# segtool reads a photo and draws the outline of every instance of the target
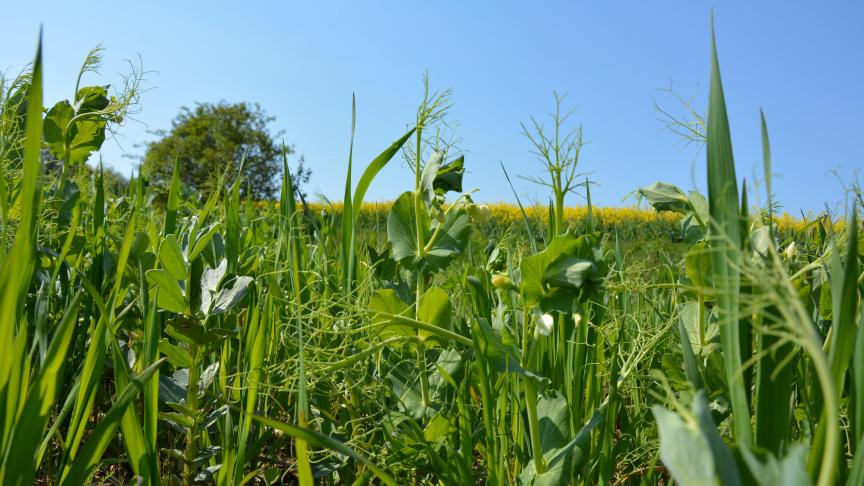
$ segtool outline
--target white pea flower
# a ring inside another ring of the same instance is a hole
[[[795,257],[797,255],[797,251],[796,244],[793,240],[787,247],[784,252],[784,254],[787,259],[791,259]]]
[[[552,330],[554,326],[554,318],[549,314],[542,314],[539,319],[537,324],[535,328],[535,334],[546,336],[551,335]]]
[[[582,315],[578,313],[574,313],[573,316],[574,323],[577,328],[580,324],[582,320]]]

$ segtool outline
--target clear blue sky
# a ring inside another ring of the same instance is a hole
[[[682,95],[694,95],[699,109],[706,103],[709,68],[709,20],[712,4],[700,1],[626,2],[381,2],[134,2],[29,2],[7,4],[0,30],[0,69],[13,72],[32,59],[39,26],[43,24],[47,101],[71,97],[78,67],[88,50],[99,42],[107,48],[103,77],[90,81],[116,82],[124,60],[140,55],[150,75],[140,115],[103,149],[104,162],[129,173],[132,163],[120,155],[139,152],[132,145],[148,138],[147,130],[167,128],[180,107],[200,101],[256,101],[277,118],[276,124],[315,171],[308,191],[341,200],[349,141],[351,93],[356,93],[358,110],[356,160],[365,163],[400,135],[412,118],[419,100],[421,74],[428,69],[434,87],[453,87],[455,106],[452,113],[467,152],[466,187],[477,187],[479,201],[509,201],[513,198],[497,163],[504,162],[511,174],[536,175],[538,168],[518,123],[550,111],[553,91],[567,92],[588,141],[580,164],[599,185],[591,192],[600,205],[630,204],[624,198],[636,188],[661,179],[687,188],[705,188],[704,155],[677,143],[679,138],[665,130],[653,105],[655,99],[674,109],[674,103],[659,90],[673,84]],[[837,168],[847,181],[864,165],[860,119],[864,104],[860,88],[864,71],[864,2],[744,1],[715,3],[717,36],[739,178],[761,173],[758,109],[766,109],[776,171],[775,190],[787,211],[816,210],[842,199],[839,182],[829,171]],[[410,172],[395,160],[373,184],[368,199],[392,199],[412,184]],[[529,200],[545,200],[545,191],[517,179],[517,190]]]

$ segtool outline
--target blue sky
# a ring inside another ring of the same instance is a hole
[[[141,111],[102,152],[106,163],[128,173],[133,162],[121,155],[141,153],[133,145],[150,138],[146,131],[168,127],[181,106],[203,101],[257,101],[277,119],[275,124],[315,171],[308,192],[341,199],[348,148],[352,91],[357,97],[358,119],[355,160],[364,164],[401,134],[417,110],[423,71],[429,71],[433,88],[453,88],[455,105],[451,114],[467,152],[465,186],[480,189],[475,198],[486,202],[514,200],[498,165],[501,161],[511,174],[539,175],[539,167],[520,131],[520,123],[552,109],[552,91],[566,92],[589,143],[582,152],[581,168],[598,184],[591,194],[602,205],[630,204],[632,190],[659,180],[705,190],[704,154],[684,145],[663,126],[653,102],[674,110],[675,102],[661,91],[671,85],[701,110],[707,97],[709,66],[709,17],[714,7],[720,60],[730,117],[739,178],[747,177],[749,186],[762,170],[758,110],[764,107],[770,130],[778,197],[789,212],[819,210],[844,198],[834,169],[848,182],[863,165],[860,119],[864,104],[860,89],[864,67],[864,5],[860,2],[704,2],[698,1],[612,2],[254,2],[86,2],[16,2],[5,7],[0,32],[0,71],[14,72],[32,59],[39,25],[43,24],[47,101],[70,97],[82,57],[98,42],[107,47],[102,78],[89,78],[93,83],[117,82],[125,60],[140,55],[149,74]],[[367,200],[391,199],[414,184],[410,172],[395,159],[372,185]],[[532,201],[545,201],[545,190],[515,179],[520,196]]]

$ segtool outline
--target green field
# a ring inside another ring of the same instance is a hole
[[[104,140],[105,125],[123,109],[97,88],[78,88],[74,103],[53,108],[43,101],[41,47],[28,74],[3,87],[0,121],[0,263],[0,484],[439,484],[443,485],[690,484],[864,484],[864,331],[860,328],[862,291],[860,190],[853,186],[845,213],[793,222],[775,212],[768,127],[762,118],[766,208],[750,205],[735,169],[718,63],[714,52],[704,139],[708,194],[703,195],[660,183],[637,190],[648,210],[595,208],[571,158],[557,156],[575,146],[537,132],[532,140],[548,162],[540,178],[549,186],[549,207],[477,205],[461,185],[467,157],[448,155],[428,138],[449,108],[447,94],[426,91],[413,127],[379,143],[384,152],[372,161],[347,159],[343,202],[312,204],[297,196],[285,159],[280,198],[262,201],[243,198],[244,177],[218,180],[208,194],[184,189],[177,170],[165,191],[139,176],[118,189],[83,162]],[[365,194],[384,165],[404,156],[412,170],[387,206],[364,206]],[[564,196],[581,186],[587,205],[569,208]],[[44,162],[47,149],[61,163],[55,168]]]

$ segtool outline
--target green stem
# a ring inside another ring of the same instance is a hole
[[[556,219],[555,224],[555,229],[556,235],[561,235],[564,231],[564,198],[565,194],[560,189],[555,192],[555,215]]]
[[[526,409],[528,417],[530,438],[531,442],[532,452],[535,462],[535,469],[539,475],[545,472],[546,467],[542,452],[541,439],[539,433],[539,423],[537,413],[537,391],[533,382],[529,379],[523,379],[523,386],[525,395]]]
[[[197,423],[197,417],[192,426],[186,428],[186,447],[184,455],[184,468],[183,475],[184,483],[188,485],[194,484],[195,470],[194,460],[197,456],[198,448],[196,429]],[[193,364],[189,369],[187,388],[187,393],[186,406],[193,411],[197,411],[198,407],[198,383],[200,378],[198,369],[199,353],[199,349],[197,344],[190,344],[189,352],[193,359]]]
[[[430,396],[425,353],[425,349],[422,344],[418,344],[417,353],[417,364],[420,375],[421,392],[424,408],[428,408],[431,404],[431,400]]]

